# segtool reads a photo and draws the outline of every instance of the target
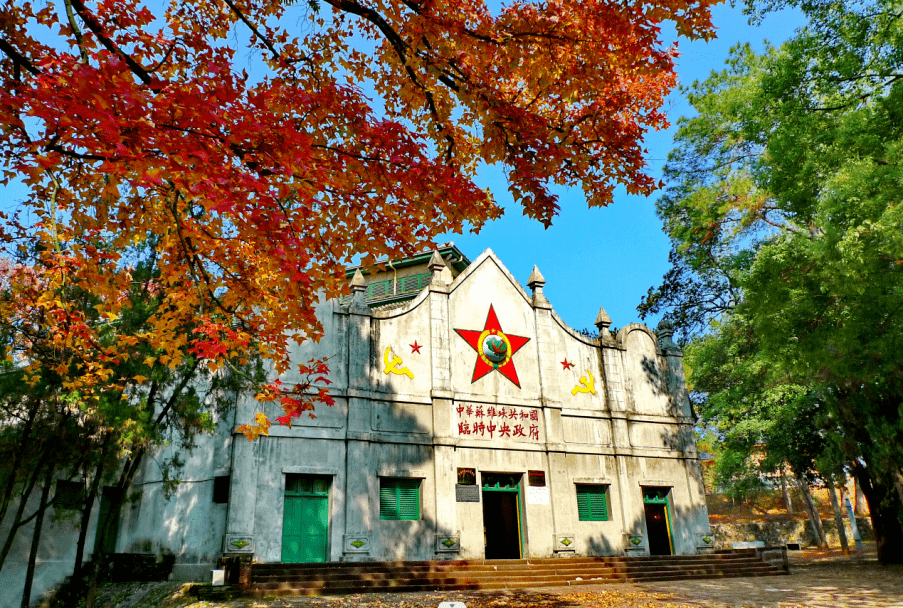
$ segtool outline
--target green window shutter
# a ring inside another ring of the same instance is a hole
[[[578,485],[577,489],[578,517],[579,521],[608,521],[607,494],[607,490],[608,486],[602,485]]]
[[[419,291],[419,285],[420,283],[419,276],[411,276],[403,278],[400,282],[403,282],[403,287],[401,291],[402,293],[406,293],[415,292]]]
[[[419,493],[420,479],[412,479],[410,480],[404,480],[399,484],[398,491],[398,505],[399,519],[406,520],[420,520],[420,502]]]
[[[380,491],[380,519],[398,519],[397,498],[397,489],[391,480],[381,480]]]
[[[420,520],[420,479],[399,479],[381,478],[380,483],[380,519],[387,520]]]
[[[577,491],[578,517],[579,521],[590,521],[590,513],[589,502],[587,494],[578,487]]]

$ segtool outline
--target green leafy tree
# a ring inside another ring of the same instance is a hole
[[[116,490],[105,521],[98,522],[95,543],[101,550],[93,565],[102,558],[105,537],[115,525],[134,477],[148,457],[154,457],[162,469],[165,493],[177,487],[181,452],[192,449],[199,434],[214,430],[214,422],[229,406],[238,390],[257,390],[265,381],[261,362],[222,358],[228,365],[213,374],[206,368],[200,340],[191,340],[200,327],[190,320],[177,329],[185,336],[179,361],[166,360],[165,351],[148,338],[149,321],[165,304],[166,289],[160,278],[159,262],[152,237],[146,243],[117,253],[130,265],[118,265],[110,271],[125,274],[115,316],[102,315],[97,296],[73,281],[53,279],[59,276],[56,260],[65,263],[66,242],[53,252],[24,247],[14,249],[16,258],[5,258],[0,276],[0,303],[8,313],[0,319],[0,346],[5,357],[0,382],[0,413],[3,417],[0,450],[10,465],[0,475],[0,519],[11,510],[10,527],[0,550],[0,569],[20,528],[33,520],[36,524],[32,547],[37,549],[44,512],[55,500],[53,478],[81,479],[86,491],[76,508],[79,530],[72,581],[86,581],[88,592],[97,586],[97,568],[82,570],[88,526],[102,483],[112,483]],[[111,344],[120,347],[102,380],[81,381],[80,369],[91,375],[91,364],[103,360]],[[92,336],[89,341],[61,340],[60,323],[85,327],[79,334]],[[25,511],[30,495],[41,494],[37,509],[30,514]],[[33,552],[26,575],[26,592],[33,574]],[[175,446],[164,459],[158,456],[163,445]],[[90,386],[90,391],[79,391],[80,386]],[[32,294],[24,299],[13,295]]]
[[[736,315],[728,315],[713,325],[712,332],[691,341],[686,350],[687,367],[692,377],[692,394],[703,425],[715,430],[719,441],[715,455],[714,477],[717,484],[735,498],[741,498],[762,487],[766,478],[779,476],[784,483],[783,473],[787,467],[795,474],[797,484],[805,499],[812,526],[821,545],[826,542],[818,513],[810,499],[809,485],[821,472],[817,459],[824,465],[834,453],[827,448],[830,419],[825,417],[824,408],[811,386],[794,380],[789,374],[769,362],[763,355],[755,335],[747,323]]]
[[[812,409],[812,427],[795,427],[783,440],[785,447],[796,448],[802,440],[795,430],[813,438],[825,434],[857,477],[868,501],[882,563],[903,563],[903,284],[903,109],[903,26],[899,2],[879,1],[859,3],[798,3],[810,22],[789,41],[758,56],[747,46],[734,48],[725,70],[691,86],[687,94],[698,115],[681,121],[676,150],[670,155],[665,173],[670,187],[658,206],[678,259],[671,282],[649,292],[643,312],[670,309],[671,315],[690,314],[701,320],[722,319],[710,328],[715,338],[740,349],[723,366],[732,373],[712,374],[712,390],[745,411],[759,406],[783,386],[786,410],[791,419],[804,422]],[[730,303],[723,310],[691,295],[698,292]],[[726,385],[737,374],[768,383]],[[767,11],[779,4],[753,7]],[[782,437],[769,436],[775,447]]]

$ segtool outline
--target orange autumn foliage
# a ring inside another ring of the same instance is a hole
[[[642,136],[667,125],[661,103],[675,84],[674,49],[662,44],[662,22],[671,22],[683,37],[711,37],[710,0],[516,0],[498,8],[479,0],[312,0],[300,3],[259,0],[172,1],[164,5],[130,0],[7,3],[0,14],[0,150],[6,180],[19,175],[31,191],[25,206],[33,221],[25,227],[65,266],[66,279],[97,295],[101,315],[116,315],[124,289],[121,252],[154,234],[162,302],[143,338],[153,342],[167,365],[178,365],[189,345],[214,368],[230,357],[260,356],[273,360],[279,374],[289,369],[289,342],[322,335],[312,309],[320,297],[335,297],[347,290],[344,267],[355,259],[399,258],[429,246],[440,233],[476,229],[503,212],[490,193],[475,184],[475,173],[482,164],[503,164],[510,193],[526,214],[548,225],[560,209],[552,186],[581,186],[590,206],[608,205],[618,185],[633,193],[649,193],[657,184],[644,170]],[[186,337],[184,329],[200,317],[223,330]],[[16,222],[7,219],[1,236],[15,244]],[[282,400],[285,391],[261,392]],[[115,360],[117,345],[103,354]]]

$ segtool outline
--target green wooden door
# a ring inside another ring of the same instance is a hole
[[[282,562],[288,563],[311,562],[326,562],[328,546],[329,496],[329,478],[297,475],[287,475],[283,522],[282,551]]]

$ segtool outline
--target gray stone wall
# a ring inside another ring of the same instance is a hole
[[[817,546],[817,539],[808,520],[794,520],[796,521],[756,522],[740,524],[713,524],[712,529],[717,549],[730,549],[736,542],[762,541],[767,546],[782,545],[788,543],[799,543],[801,547]],[[823,518],[822,522],[830,547],[841,547],[836,525],[833,519]],[[875,540],[870,520],[866,517],[857,517],[857,526],[863,540]],[[848,541],[853,547],[853,536],[849,520],[843,520]]]

